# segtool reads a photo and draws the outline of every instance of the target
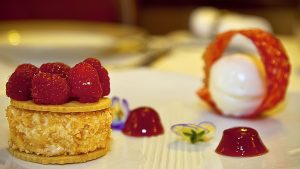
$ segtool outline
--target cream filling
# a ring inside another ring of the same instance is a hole
[[[217,89],[216,89],[213,85],[211,89],[210,89],[212,97],[217,106],[223,113],[225,115],[237,117],[249,115],[256,110],[256,109],[262,102],[264,97],[260,96],[239,96],[230,94]]]
[[[249,115],[255,111],[259,107],[263,100],[265,95],[266,90],[265,83],[265,76],[263,67],[261,62],[258,58],[254,56],[250,56],[243,54],[232,54],[234,55],[224,56],[217,61],[211,68],[211,75],[209,81],[209,89],[211,93],[212,98],[216,104],[217,107],[222,111],[224,115],[232,116],[236,116],[236,117]]]

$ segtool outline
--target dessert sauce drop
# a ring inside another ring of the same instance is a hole
[[[153,108],[147,107],[140,107],[131,111],[125,123],[125,126],[122,131],[125,135],[137,137],[152,136],[154,136],[159,135],[164,133],[164,130],[160,120],[160,118],[158,114]]]
[[[247,157],[258,156],[264,154],[268,152],[268,150],[263,143],[259,136],[258,132],[254,129],[247,127],[235,127],[233,128],[227,129],[223,131],[223,135],[221,140],[216,150],[217,153],[222,155],[238,157]]]

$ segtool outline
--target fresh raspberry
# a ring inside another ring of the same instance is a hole
[[[23,101],[30,100],[31,98],[31,85],[32,77],[38,72],[38,68],[35,66],[31,64],[22,64],[17,67],[15,71],[10,77],[7,83],[6,84],[6,95],[11,98],[16,100]]]
[[[53,74],[41,72],[37,73],[32,79],[32,97],[34,102],[38,104],[54,105],[66,103],[69,99],[70,95],[70,86],[69,88],[67,79],[62,77],[57,74]]]
[[[22,64],[20,65],[16,68],[15,72],[18,71],[22,71],[25,72],[23,71],[30,73],[28,74],[32,74],[32,75],[38,72],[38,68],[35,66],[31,64]]]
[[[98,101],[102,95],[102,90],[98,74],[95,68],[89,64],[85,63],[86,62],[81,62],[73,67],[70,71],[68,77],[69,82],[71,89],[71,96],[79,99],[79,102],[85,103]]]
[[[98,70],[98,73],[100,81],[103,91],[103,92],[102,96],[106,96],[109,95],[110,91],[110,79],[108,73],[108,71],[103,67],[102,66],[100,70]]]
[[[62,77],[67,77],[68,71],[69,73],[70,68],[69,66],[63,63],[59,62],[54,62],[52,63],[48,63],[42,64],[40,68],[38,69],[41,71],[46,73],[57,74],[61,76]]]
[[[108,73],[108,71],[102,66],[100,61],[98,59],[94,58],[87,58],[87,59],[83,61],[89,64],[90,64],[97,70],[101,86],[103,90],[102,96],[106,96],[109,95],[110,91],[110,79]]]
[[[93,66],[97,71],[100,69],[101,69],[102,65],[100,61],[98,59],[94,58],[88,58],[84,60],[84,62],[89,64]]]

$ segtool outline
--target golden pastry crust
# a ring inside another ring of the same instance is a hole
[[[71,101],[67,103],[59,105],[42,105],[36,104],[32,101],[19,101],[11,99],[11,105],[17,108],[29,110],[43,111],[54,112],[64,113],[77,112],[89,112],[93,111],[102,110],[110,107],[111,105],[111,100],[108,98],[101,98],[98,102],[92,103],[80,103],[76,101]]]
[[[38,155],[33,154],[29,154],[15,150],[9,148],[9,152],[16,157],[20,159],[37,163],[44,164],[62,164],[75,163],[79,163],[88,161],[93,160],[102,156],[103,156],[109,151],[108,146],[106,148],[100,149],[95,150],[95,151],[84,154],[74,155],[70,156],[62,155],[63,156],[46,157]]]
[[[69,113],[28,110],[22,109],[12,105],[8,106],[6,115],[9,123],[10,136],[9,145],[11,150],[48,157],[61,156],[71,156],[89,153],[99,149],[107,149],[107,140],[110,138],[111,130],[110,126],[112,121],[112,117],[110,108],[108,108],[101,110],[86,112],[67,112]]]

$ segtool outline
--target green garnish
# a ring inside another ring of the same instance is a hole
[[[188,137],[189,137],[190,142],[193,144],[197,143],[198,142],[203,142],[204,140],[202,138],[203,135],[204,137],[205,131],[200,131],[202,132],[197,133],[195,130],[191,129],[191,132],[183,132],[184,135]]]
[[[182,139],[180,140],[186,141],[192,144],[194,144],[198,142],[207,142],[213,138],[216,130],[216,128],[214,124],[210,122],[206,121],[197,124],[188,123],[176,124],[172,126],[171,125],[171,130],[177,135]]]

